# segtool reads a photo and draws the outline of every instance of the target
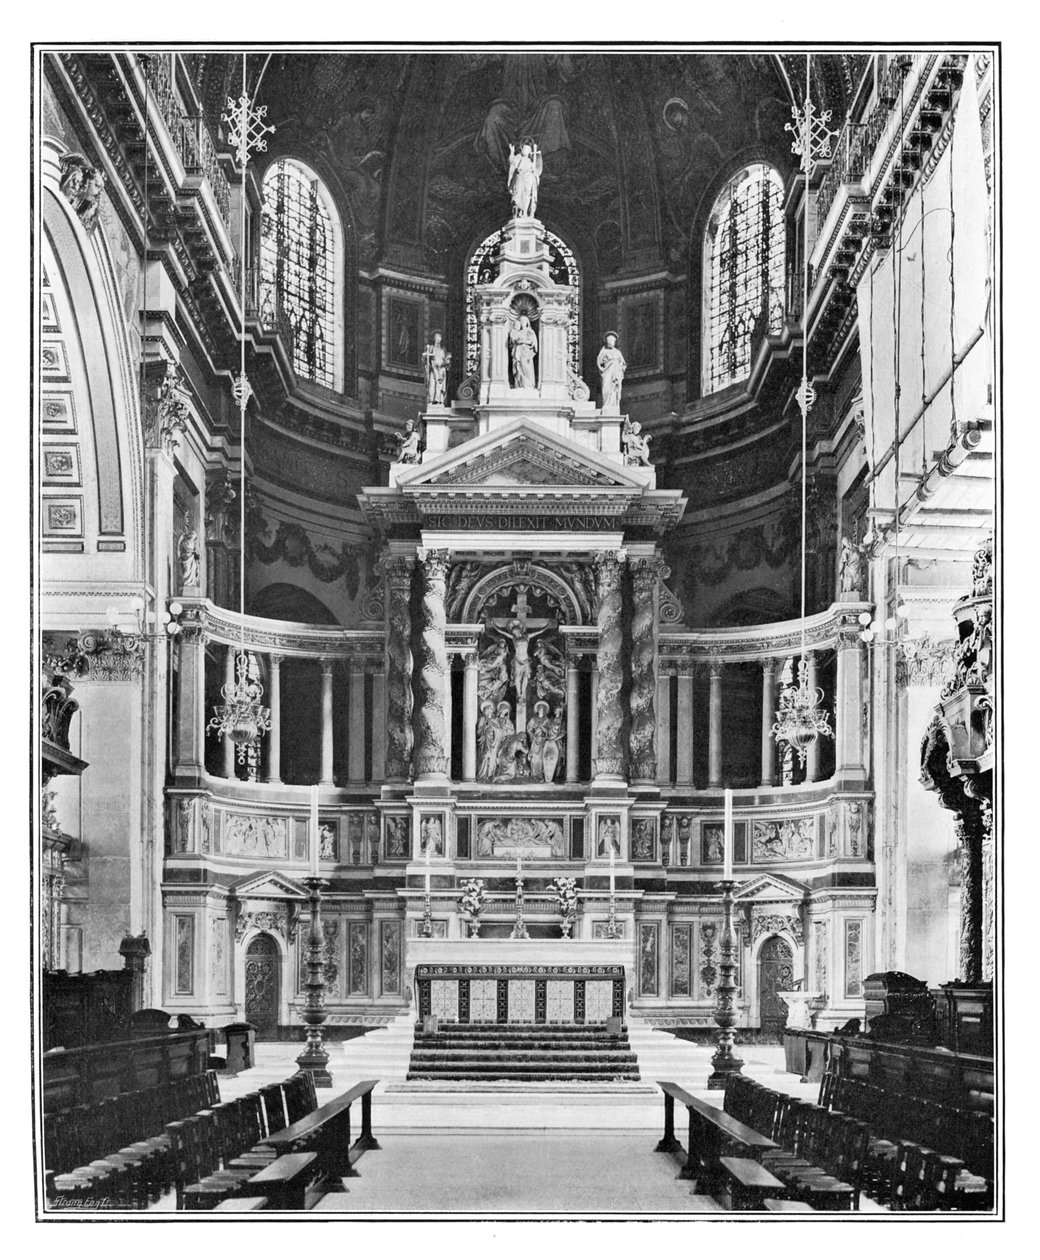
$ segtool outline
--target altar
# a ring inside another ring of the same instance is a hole
[[[479,939],[464,941],[421,939],[410,942],[409,964],[414,962],[413,989],[419,1019],[432,1015],[445,1022],[463,1024],[605,1024],[608,1019],[623,1019],[626,1007],[626,965],[630,960],[630,947],[624,940],[563,941]]]

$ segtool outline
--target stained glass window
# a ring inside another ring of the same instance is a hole
[[[493,282],[498,274],[494,259],[502,242],[503,232],[499,230],[490,235],[476,250],[467,267],[465,280],[466,310],[466,374],[470,375],[479,371],[479,333],[475,295],[475,287]],[[561,238],[546,230],[550,259],[550,277],[554,283],[571,286],[574,292],[568,335],[569,364],[574,373],[579,373],[581,352],[580,345],[580,273],[574,254]]]
[[[333,278],[336,274],[335,241],[332,222],[319,181],[299,165],[288,159],[279,159],[266,171],[263,182],[263,206],[261,236],[260,310],[272,309],[292,328],[294,369],[299,377],[335,389],[335,298]]]
[[[705,273],[709,279],[705,308],[705,354],[704,393],[711,393],[742,380],[750,374],[752,341],[756,328],[764,318],[769,333],[780,333],[784,314],[784,271],[785,243],[782,182],[778,173],[766,164],[755,164],[744,169],[728,183],[718,198],[710,218],[705,239]]]

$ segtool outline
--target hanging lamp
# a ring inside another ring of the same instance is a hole
[[[805,179],[804,202],[802,312],[802,378],[796,396],[801,418],[801,564],[800,587],[801,641],[796,681],[781,691],[772,733],[778,744],[786,744],[797,754],[801,765],[805,765],[808,748],[822,735],[833,736],[827,711],[822,708],[823,689],[810,687],[806,657],[806,530],[807,508],[807,416],[816,399],[816,393],[808,377],[809,215],[810,180],[818,159],[830,156],[837,131],[828,127],[832,111],[816,112],[811,97],[811,55],[806,53],[806,86],[804,107],[792,106],[793,121],[784,127],[793,134],[792,151],[801,158],[799,168]]]
[[[251,150],[266,151],[266,135],[275,129],[265,123],[267,106],[255,107],[248,95],[246,79],[246,54],[242,55],[242,91],[237,100],[229,97],[222,119],[229,127],[229,141],[235,149],[242,176],[242,194],[240,202],[240,354],[239,373],[234,381],[232,392],[239,410],[240,487],[239,498],[239,610],[241,638],[235,661],[235,680],[221,687],[223,704],[216,706],[207,728],[215,735],[228,738],[237,746],[237,763],[245,765],[249,752],[271,728],[271,711],[262,704],[264,689],[258,678],[250,678],[250,659],[245,644],[244,602],[245,584],[245,417],[252,390],[245,372],[246,338],[246,174]]]

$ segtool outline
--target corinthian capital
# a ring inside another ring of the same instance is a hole
[[[417,552],[417,556],[423,567],[423,576],[426,584],[442,583],[446,581],[450,557],[450,553],[446,550],[436,550],[420,548]]]

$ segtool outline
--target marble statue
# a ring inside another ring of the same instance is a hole
[[[619,411],[623,378],[627,365],[622,353],[617,347],[617,333],[610,331],[604,336],[604,344],[597,359],[597,366],[601,375],[602,412],[614,413]]]
[[[319,828],[319,856],[322,861],[337,861],[335,831],[332,825],[323,822]]]
[[[507,186],[511,196],[513,217],[533,218],[536,213],[539,183],[542,171],[542,155],[531,137],[523,139],[519,152],[511,143],[509,147],[509,165],[507,179]]]
[[[422,853],[428,853],[432,856],[443,856],[443,839],[441,821],[439,817],[430,814],[422,820],[420,836]]]
[[[482,707],[485,702],[499,703],[508,685],[508,670],[506,662],[508,653],[508,644],[502,639],[495,638],[480,654],[478,680],[478,696]]]
[[[178,554],[181,572],[181,589],[198,588],[200,580],[200,546],[198,533],[185,518],[185,532],[181,534],[178,543]]]
[[[535,672],[535,690],[539,699],[563,702],[565,695],[566,666],[563,653],[549,641],[545,639],[539,639],[534,648],[536,661]]]
[[[625,464],[631,466],[652,466],[649,457],[649,449],[650,435],[642,435],[642,427],[639,421],[626,423],[622,436],[622,441],[625,453]]]
[[[509,334],[510,353],[513,372],[513,387],[519,389],[536,389],[535,366],[534,362],[537,351],[537,338],[527,315],[522,315],[512,328]]]
[[[600,820],[599,833],[598,856],[606,857],[612,851],[615,856],[620,856],[620,825],[617,818],[607,817]]]
[[[503,732],[497,721],[495,705],[491,700],[485,700],[480,707],[480,716],[477,723],[477,742],[479,761],[477,772],[478,780],[487,782],[494,778],[497,767],[497,755]]]
[[[513,732],[504,738],[499,748],[497,772],[494,781],[499,782],[528,779],[529,773],[527,739],[526,734]],[[512,731],[512,723],[510,719],[509,728]]]
[[[557,770],[563,761],[565,738],[563,732],[563,706],[561,705],[554,711],[549,723],[543,754],[543,760],[544,778],[546,782],[552,782],[556,775]]]
[[[420,456],[419,449],[420,435],[413,420],[407,420],[404,431],[396,436],[399,444],[396,456],[396,462],[404,464],[420,464]]]
[[[537,781],[548,781],[545,774],[544,756],[550,725],[550,705],[542,699],[535,703],[533,715],[528,722],[527,731],[529,746],[529,765],[531,776]]]
[[[865,575],[865,559],[871,550],[872,540],[869,530],[861,544],[853,543],[846,534],[842,536],[839,566],[839,593],[862,595]]]
[[[428,405],[444,406],[446,402],[447,373],[451,362],[451,354],[443,347],[441,331],[437,330],[432,333],[432,342],[425,347],[422,358],[425,379],[427,386]]]

